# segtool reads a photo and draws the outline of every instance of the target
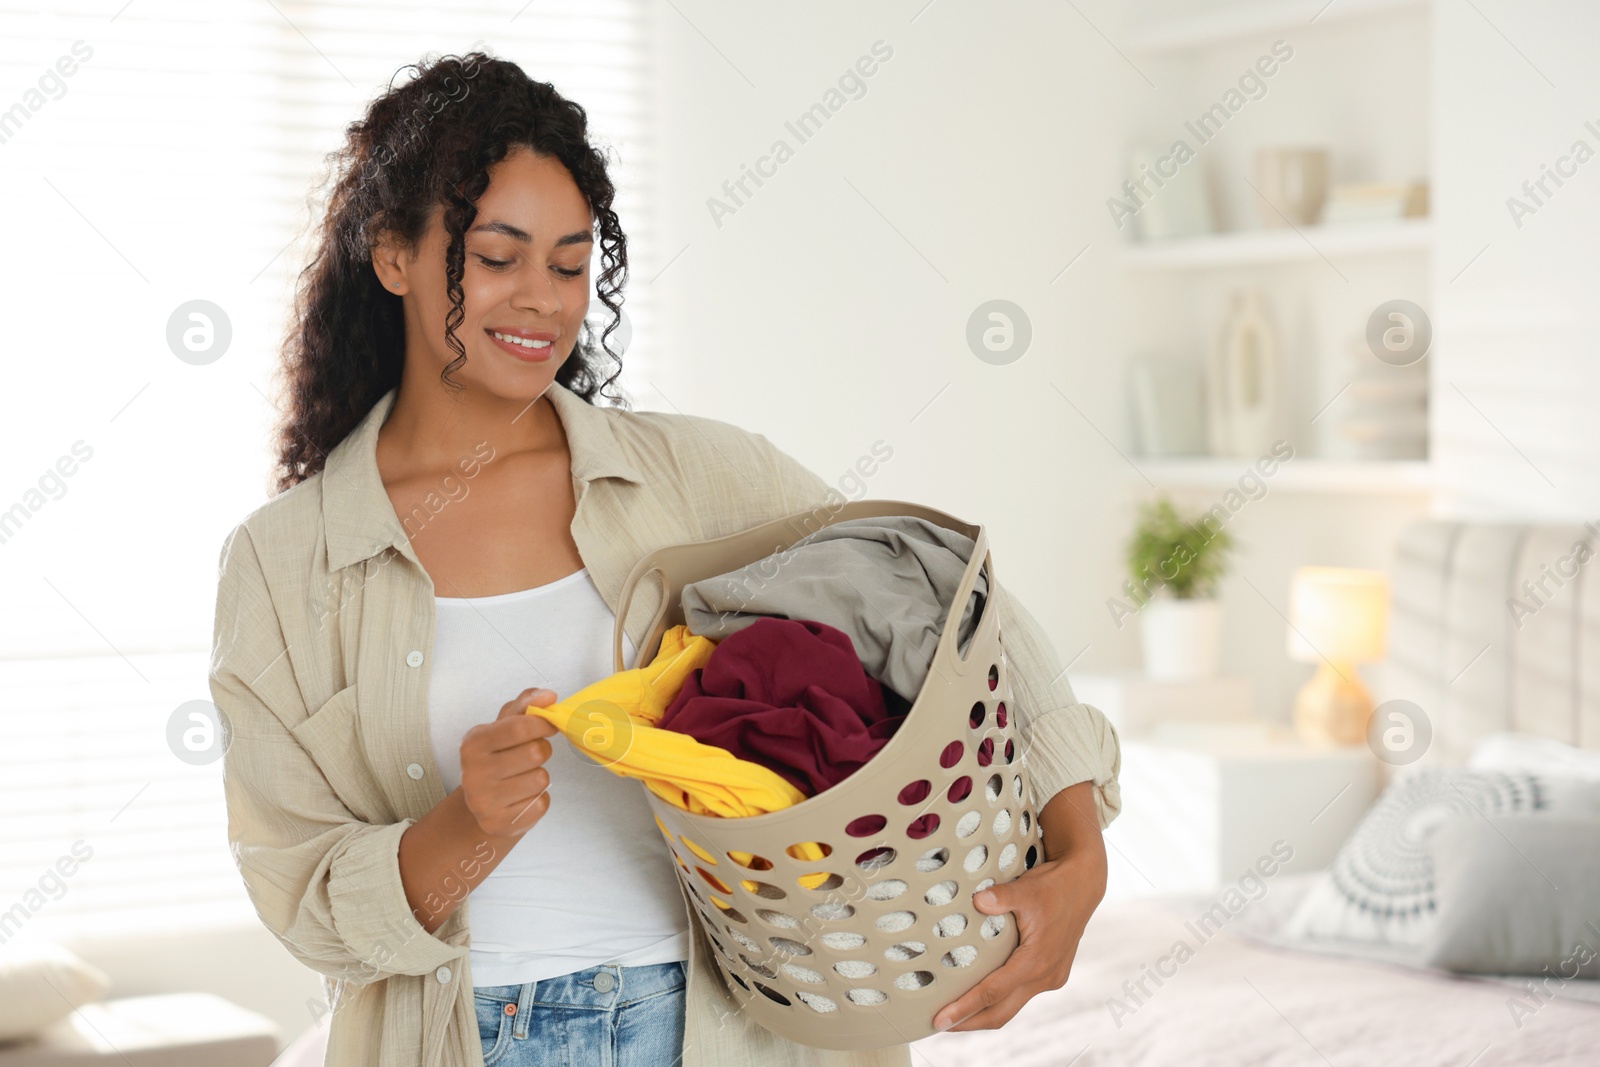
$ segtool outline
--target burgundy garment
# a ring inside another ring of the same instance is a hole
[[[693,671],[665,710],[659,725],[729,751],[740,758],[765,765],[810,797],[851,775],[881,749],[903,721],[910,704],[866,674],[848,635],[822,622],[766,616],[721,640],[703,667]]]

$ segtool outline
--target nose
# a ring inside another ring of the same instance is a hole
[[[512,300],[513,307],[532,311],[545,318],[553,318],[562,310],[563,304],[553,276],[548,269],[518,271],[519,283]]]

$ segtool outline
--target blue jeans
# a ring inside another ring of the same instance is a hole
[[[680,1060],[685,1026],[686,962],[633,966],[607,964],[535,982],[474,988],[474,1001],[485,1067],[669,1067]]]

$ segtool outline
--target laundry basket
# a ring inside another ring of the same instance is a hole
[[[867,764],[835,786],[788,809],[742,819],[693,815],[648,793],[648,799],[732,996],[763,1027],[794,1042],[827,1049],[864,1050],[912,1041],[934,1033],[933,1015],[1003,963],[1019,942],[1014,915],[987,916],[972,906],[972,894],[990,884],[1010,881],[1044,857],[994,600],[998,593],[984,529],[925,506],[898,501],[864,500],[784,518],[737,534],[659,549],[639,560],[621,588],[614,639],[615,669],[644,666],[654,658],[666,628],[683,623],[682,587],[781,553],[824,525],[856,518],[911,515],[970,536],[975,542],[921,691],[894,736]],[[623,622],[638,584],[652,572],[661,577],[663,601],[629,665],[622,657]],[[957,657],[958,625],[981,570],[989,592],[964,658]],[[937,828],[919,839],[912,824],[923,815],[936,816]]]

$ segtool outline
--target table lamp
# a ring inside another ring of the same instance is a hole
[[[1389,593],[1387,575],[1378,571],[1315,566],[1296,569],[1291,585],[1288,651],[1293,660],[1317,663],[1317,671],[1298,693],[1292,716],[1297,732],[1308,741],[1325,744],[1353,744],[1362,742],[1374,705],[1355,668],[1355,664],[1382,659],[1385,648]]]

